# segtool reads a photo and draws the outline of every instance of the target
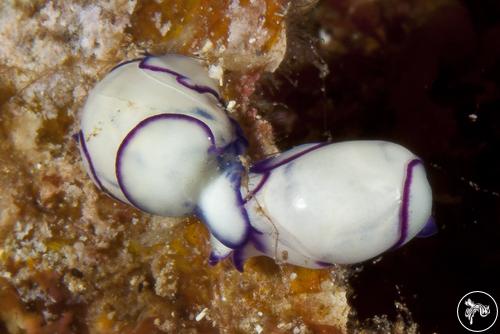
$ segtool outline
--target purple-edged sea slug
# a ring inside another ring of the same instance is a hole
[[[123,63],[113,69],[91,92],[81,113],[81,129],[78,138],[85,167],[96,185],[110,196],[152,214],[175,217],[196,213],[209,229],[212,248],[209,262],[213,264],[230,255],[237,268],[242,270],[245,259],[253,256],[266,255],[279,261],[315,268],[335,263],[344,264],[361,262],[404,244],[418,234],[429,235],[436,229],[431,217],[432,195],[421,160],[400,145],[382,141],[359,141],[302,145],[254,164],[248,172],[238,158],[244,152],[246,142],[238,125],[226,112],[215,82],[209,78],[206,70],[197,59],[177,55],[148,57]]]
[[[79,141],[85,166],[96,185],[113,197],[147,212],[165,216],[180,216],[192,213],[196,207],[199,194],[209,180],[215,176],[224,164],[237,159],[246,144],[235,122],[227,116],[215,84],[199,61],[193,58],[175,55],[160,57],[149,57],[126,62],[114,68],[91,92],[81,114],[81,127]]]
[[[223,196],[227,186],[217,187],[228,180],[223,175],[211,182],[202,193],[199,205],[209,223],[216,230],[233,230],[236,222],[249,225],[245,244],[233,249],[215,234],[212,238],[212,261],[231,255],[237,268],[242,269],[244,260],[252,256],[265,255],[280,261],[311,268],[323,267],[333,263],[342,264],[358,263],[372,258],[388,250],[400,247],[417,235],[427,236],[435,232],[435,225],[431,218],[432,192],[421,160],[402,146],[384,141],[351,141],[338,143],[305,144],[255,164],[245,178],[249,181],[239,187],[239,195],[232,213],[242,215],[239,220],[229,215],[226,204],[214,199]],[[234,188],[238,189],[240,181],[234,180]]]

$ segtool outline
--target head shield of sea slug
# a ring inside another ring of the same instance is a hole
[[[216,175],[221,165],[237,159],[245,144],[236,123],[227,116],[215,82],[208,77],[206,70],[197,59],[176,55],[169,55],[160,57],[148,57],[122,63],[105,76],[90,93],[81,114],[81,128],[79,140],[85,167],[95,183],[104,191],[115,198],[150,213],[166,216],[179,216],[191,213],[195,210],[198,197],[206,182]]]

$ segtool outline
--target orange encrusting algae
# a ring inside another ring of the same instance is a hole
[[[132,17],[132,23],[131,34],[138,41],[149,41],[155,43],[166,43],[173,49],[181,53],[187,53],[195,48],[201,47],[204,42],[209,39],[216,45],[224,45],[227,36],[229,19],[225,14],[229,4],[229,0],[217,0],[202,4],[203,2],[199,0],[168,0],[163,2],[149,1],[139,1],[135,11]]]
[[[157,53],[172,52],[190,55],[198,54],[211,61],[219,59],[226,59],[226,66],[240,71],[253,66],[252,62],[243,62],[237,61],[234,65],[234,56],[240,56],[244,54],[256,59],[265,59],[257,62],[258,67],[270,66],[273,70],[284,54],[284,43],[285,17],[291,0],[266,1],[262,0],[254,1],[218,0],[207,2],[196,0],[181,1],[177,0],[165,0],[161,2],[153,1],[139,1],[133,14],[131,20],[130,34],[135,42],[144,47],[150,52]],[[277,48],[278,60],[271,53]]]
[[[276,42],[280,35],[281,27],[284,23],[285,14],[284,10],[286,2],[282,0],[280,1],[266,1],[266,13],[264,21],[264,26],[270,33],[269,37],[263,48],[263,52],[269,51]]]

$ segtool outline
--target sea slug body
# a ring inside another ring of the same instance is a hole
[[[91,92],[81,113],[81,129],[79,140],[85,166],[95,183],[104,191],[123,202],[133,205],[144,211],[163,216],[180,216],[192,213],[196,206],[198,196],[206,181],[216,175],[220,165],[232,160],[236,160],[246,144],[234,122],[227,116],[218,93],[216,84],[210,79],[201,63],[197,59],[176,55],[149,57],[126,62],[114,68]]]
[[[315,268],[334,263],[347,264],[362,262],[393,248],[402,246],[425,228],[430,220],[432,204],[432,193],[421,160],[400,145],[383,141],[352,141],[336,143],[306,144],[255,164],[250,170],[248,186],[240,189],[245,199],[243,205],[250,223],[250,233],[244,246],[236,248],[231,252],[236,266],[241,269],[246,258],[259,255],[266,255],[281,261],[307,267]],[[207,188],[202,192],[200,205],[206,211],[220,211],[210,200],[218,190]],[[213,247],[221,254],[229,254],[227,250],[222,252],[216,243]],[[221,228],[227,227],[219,221]]]

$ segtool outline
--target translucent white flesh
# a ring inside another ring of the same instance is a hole
[[[201,193],[198,205],[199,209],[202,213],[204,222],[207,224],[210,230],[217,238],[220,242],[229,247],[235,248],[242,245],[248,233],[249,225],[243,214],[239,196],[239,182],[234,182],[229,174],[225,173],[206,185]]]
[[[212,144],[203,130],[189,121],[165,118],[153,121],[136,132],[122,152],[121,163],[122,186],[130,195],[132,202],[145,211],[162,216],[179,216],[192,212],[196,206],[199,194],[205,184],[213,175],[216,168],[215,157],[206,153]]]
[[[121,66],[109,73],[91,92],[81,114],[81,128],[89,154],[97,176],[102,185],[113,195],[122,201],[130,203],[124,195],[118,184],[115,166],[118,149],[127,134],[143,120],[158,114],[180,114],[195,118],[206,124],[213,134],[216,147],[222,147],[236,139],[234,129],[223,109],[219,106],[216,98],[210,94],[197,92],[182,85],[177,81],[178,76],[139,68],[139,62],[133,62]],[[148,172],[133,169],[140,166],[138,161],[125,165],[134,189],[141,193],[131,196],[149,212],[158,214],[179,215],[191,212],[194,205],[185,203],[197,199],[196,191],[207,179],[205,162],[213,158],[207,150],[207,140],[202,140],[200,130],[194,126],[184,126],[182,132],[162,123],[161,127],[168,126],[168,131],[156,130],[163,133],[141,136],[134,144],[135,152],[145,149],[143,158],[149,161]],[[196,59],[173,55],[149,58],[147,64],[169,69],[190,77],[188,81],[192,84],[209,87],[216,90],[216,84],[208,77],[207,72]],[[165,202],[171,203],[172,207],[163,207],[158,199],[153,203],[150,198],[165,195]],[[166,160],[153,167],[151,158],[155,155]],[[169,177],[183,175],[173,183],[163,180],[167,173]],[[145,185],[154,185],[156,189],[150,193],[144,190]],[[163,187],[162,194],[158,191]],[[88,163],[86,167],[90,174]],[[184,210],[178,209],[185,206]]]
[[[224,258],[228,256],[232,253],[233,249],[228,247],[227,247],[211,234],[210,237],[211,251],[213,255],[217,258],[217,260]]]

